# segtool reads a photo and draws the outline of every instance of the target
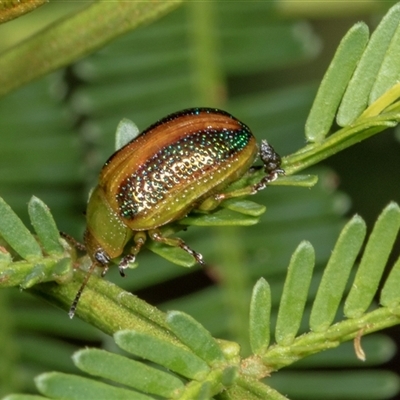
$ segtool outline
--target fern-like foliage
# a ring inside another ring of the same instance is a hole
[[[113,334],[116,344],[122,349],[148,363],[98,349],[83,349],[74,354],[73,361],[79,369],[89,374],[124,386],[120,387],[86,377],[56,372],[45,373],[34,379],[40,393],[49,399],[118,398],[149,400],[155,398],[189,400],[211,399],[282,399],[287,398],[269,386],[269,376],[276,371],[315,353],[339,346],[343,341],[354,340],[356,356],[362,359],[366,358],[362,348],[362,336],[400,323],[400,258],[395,262],[380,291],[379,298],[380,305],[371,306],[381,281],[383,272],[400,227],[400,207],[392,202],[383,211],[377,220],[363,250],[359,265],[354,267],[366,237],[366,224],[357,214],[343,228],[322,277],[312,308],[309,324],[310,332],[298,336],[315,263],[314,249],[310,243],[302,242],[292,256],[280,303],[278,317],[275,328],[275,343],[271,343],[271,295],[268,282],[262,277],[254,287],[250,307],[249,330],[252,355],[241,359],[239,344],[214,339],[204,327],[187,314],[176,311],[160,314],[147,324],[138,324],[132,329],[133,317],[118,321],[118,328]],[[134,303],[138,304],[129,293],[115,292],[112,297],[115,302],[125,303],[125,307],[132,315]],[[333,323],[343,300],[346,319]],[[352,268],[357,269],[348,294],[344,295]],[[4,400],[36,399],[35,396],[9,395]],[[102,309],[103,319],[115,318],[111,311]]]
[[[400,34],[397,28],[400,21],[400,5],[398,4],[390,9],[370,38],[368,27],[363,23],[359,23],[353,26],[342,40],[330,65],[322,81],[306,123],[306,137],[312,144],[291,157],[290,162],[293,166],[287,168],[291,171],[304,168],[304,163],[311,165],[325,157],[390,127],[396,126],[399,120],[399,110],[400,86],[397,81],[399,70],[397,46],[400,40]],[[343,128],[329,135],[335,116],[337,124]]]
[[[91,278],[79,305],[78,316],[113,337],[119,347],[151,363],[145,364],[96,349],[79,351],[74,357],[75,364],[83,371],[128,387],[121,388],[79,376],[57,373],[41,374],[36,381],[37,388],[47,398],[58,398],[62,394],[72,398],[100,397],[203,399],[281,399],[286,388],[273,372],[320,351],[338,346],[341,342],[354,339],[356,356],[364,358],[362,335],[399,323],[399,262],[395,263],[379,295],[381,308],[373,304],[386,262],[399,228],[399,207],[392,203],[381,214],[367,243],[354,280],[350,276],[365,237],[365,223],[357,215],[344,228],[322,277],[313,271],[316,256],[310,242],[303,241],[292,256],[280,303],[275,329],[271,329],[271,304],[277,301],[277,296],[271,296],[267,281],[261,278],[254,288],[250,308],[249,332],[251,355],[245,350],[241,355],[238,343],[218,341],[198,322],[183,312],[164,313],[116,286],[95,276]],[[398,123],[400,90],[396,80],[399,75],[398,55],[400,8],[397,4],[388,13],[370,38],[366,24],[357,23],[343,39],[321,84],[306,124],[306,136],[309,144],[282,159],[288,177],[280,179],[267,195],[271,200],[278,185],[311,186],[316,178],[292,175],[354,144]],[[56,226],[46,206],[36,197],[29,202],[29,214],[37,236],[33,236],[4,201],[0,201],[0,287],[17,286],[24,288],[67,310],[82,281],[88,262],[87,257],[79,258],[66,242],[60,240]],[[103,123],[103,129],[110,128],[110,114],[131,108],[132,92],[124,80],[113,88],[119,97],[109,96],[110,74],[118,83],[118,74],[110,66],[114,65],[114,51],[109,49],[111,56],[105,64],[92,62],[91,66],[107,66],[92,73],[96,86],[88,84],[73,94],[71,105]],[[13,60],[32,54],[37,42],[48,39],[44,33],[0,56],[3,93],[60,65],[65,64],[111,39],[104,28],[98,42],[90,42],[93,47],[75,48],[74,39],[69,42],[61,59],[35,65],[27,75],[14,67]],[[161,69],[170,62],[174,67],[175,79],[147,82],[133,94],[143,122],[147,120],[146,101],[169,110],[171,97],[177,105],[188,106],[188,75],[179,70],[184,64],[175,62],[189,57],[178,49],[177,53],[161,52]],[[224,202],[214,215],[190,215],[175,225],[165,227],[166,233],[172,234],[188,225],[250,225],[257,222],[265,208],[247,199]],[[56,27],[50,27],[47,32],[62,38],[63,32],[88,21],[95,15],[107,15],[117,26],[126,16],[104,12],[110,6],[100,2]],[[255,70],[261,61],[268,62],[259,51],[247,58],[238,59],[234,50],[242,44],[233,36],[225,43],[228,50],[221,59],[226,69],[234,73],[249,65]],[[208,100],[207,93],[217,94],[218,68],[200,62],[194,53],[193,58],[197,67],[194,81],[202,83],[201,95],[190,99]],[[240,110],[239,116],[255,116],[261,129],[267,98],[231,99],[228,103],[230,111]],[[137,26],[167,11],[168,5],[136,10],[139,19],[115,30],[115,34]],[[167,248],[149,243],[150,250],[180,265],[189,266],[194,262]],[[382,379],[387,385],[378,385],[381,397],[398,391],[398,378],[386,374]],[[313,282],[319,282],[308,325],[304,327],[306,302],[313,296]],[[52,329],[67,332],[72,336],[74,330],[67,319],[59,318]],[[250,245],[262,248],[268,229],[261,230]],[[139,33],[138,43],[145,47],[152,39],[151,31]],[[218,307],[223,301],[213,296],[205,292],[210,310]],[[183,28],[172,17],[168,41]],[[359,398],[370,398],[376,393],[366,385],[358,393]],[[222,18],[226,25],[242,15],[232,5],[231,18]],[[250,266],[246,280],[261,276],[258,267]],[[73,159],[66,150],[56,155],[56,162]],[[75,67],[80,78],[85,80],[85,61]],[[235,185],[245,185],[263,173],[245,177]],[[25,338],[20,340],[28,350],[39,346]],[[64,176],[67,182],[73,182],[70,169],[66,167]],[[236,307],[237,293],[231,292],[232,310]],[[337,320],[343,302],[345,321]],[[236,269],[232,279],[242,279],[241,270]],[[28,172],[36,179],[39,171],[30,168]],[[8,398],[36,398],[31,396],[13,395]],[[184,307],[194,305],[197,299],[193,297]],[[125,42],[116,52],[126,53]],[[47,169],[42,175],[51,180],[52,176]],[[33,324],[40,320],[41,314],[36,312]],[[286,232],[285,241],[293,240],[290,232]],[[354,282],[347,294],[345,289],[348,282]],[[107,50],[97,57],[107,60]],[[283,94],[283,104],[293,97]],[[81,339],[86,335],[83,328],[77,336]],[[292,206],[280,211],[287,216]],[[126,69],[130,70],[133,64],[128,60]],[[331,127],[335,118],[339,129]],[[141,70],[148,73],[149,63]],[[224,240],[230,240],[229,233],[224,235]],[[90,339],[99,337],[89,332]],[[53,349],[50,341],[45,348]],[[226,33],[230,26],[220,29]],[[220,101],[214,96],[211,103]],[[118,141],[118,148],[126,138]],[[11,99],[10,111],[15,106]],[[206,49],[212,55],[212,46]],[[51,50],[46,44],[43,51]],[[382,395],[382,387],[388,388]]]
[[[45,204],[37,198],[33,197],[29,203],[29,212],[32,224],[34,226],[40,245],[38,243],[22,222],[6,203],[0,198],[1,228],[0,226],[1,236],[6,243],[22,259],[13,262],[12,254],[2,247],[0,266],[2,285],[3,287],[12,286],[19,286],[24,289],[28,288],[38,283],[55,280],[61,282],[71,279],[72,264],[70,254],[64,249],[59,240],[59,235],[54,220]]]

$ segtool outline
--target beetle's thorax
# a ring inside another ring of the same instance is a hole
[[[89,200],[86,214],[87,226],[84,237],[85,245],[93,260],[95,254],[103,251],[108,258],[112,259],[121,255],[125,245],[132,236],[132,231],[123,222],[115,211],[111,208],[101,187],[97,186],[92,192]]]

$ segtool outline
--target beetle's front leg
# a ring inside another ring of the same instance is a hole
[[[118,265],[119,271],[121,276],[125,278],[125,269],[129,267],[129,264],[133,263],[136,259],[136,255],[139,253],[147,238],[146,233],[141,231],[136,233],[135,233],[133,237],[134,246],[131,248],[130,253],[123,257]]]
[[[271,183],[277,179],[280,174],[285,174],[285,171],[280,167],[281,163],[281,157],[277,154],[272,146],[268,144],[267,140],[262,140],[261,143],[260,153],[260,157],[264,165],[264,170],[267,175],[261,179],[258,183],[252,186],[253,192],[250,194],[254,194],[257,192],[265,188],[267,184]]]
[[[188,253],[195,258],[198,263],[204,266],[206,264],[205,263],[201,254],[196,252],[186,245],[186,244],[182,239],[175,237],[172,238],[163,236],[161,232],[157,229],[153,229],[148,231],[149,236],[152,240],[166,244],[173,247],[179,247],[186,251]]]

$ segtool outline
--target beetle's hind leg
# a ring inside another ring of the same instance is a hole
[[[186,244],[182,239],[176,237],[170,238],[172,237],[164,237],[159,230],[155,229],[148,231],[149,237],[153,240],[162,243],[166,244],[173,247],[180,247],[192,256],[193,256],[198,263],[204,266],[205,264],[203,257],[200,253],[198,253],[193,250],[188,246]]]

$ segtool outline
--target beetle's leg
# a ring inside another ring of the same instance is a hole
[[[134,262],[136,258],[133,254],[129,254],[123,257],[118,265],[119,272],[121,277],[125,277],[125,269],[128,268],[129,264]]]
[[[76,248],[81,251],[86,251],[86,249],[85,245],[79,242],[74,238],[70,235],[64,232],[60,231],[59,233],[61,237],[62,237],[70,244]]]
[[[164,237],[159,230],[155,229],[148,231],[148,233],[151,239],[155,241],[163,243],[173,247],[179,247],[181,248],[194,257],[198,263],[204,266],[205,264],[203,257],[201,254],[196,252],[186,245],[186,243],[181,239],[176,237],[170,238],[172,237]]]
[[[125,277],[125,273],[124,271],[127,267],[128,269],[129,264],[134,262],[136,258],[137,253],[138,254],[145,242],[147,237],[145,232],[137,232],[133,237],[134,246],[131,248],[130,253],[123,257],[120,262],[118,266],[121,277]]]
[[[107,266],[104,266],[102,271],[101,272],[101,277],[103,278],[105,276],[108,271],[109,267],[109,265],[105,265]]]
[[[260,157],[264,165],[264,170],[267,175],[261,179],[261,181],[253,186],[253,194],[265,188],[267,184],[276,180],[280,174],[284,174],[286,172],[280,168],[281,162],[281,157],[275,151],[272,146],[268,144],[267,140],[262,140],[261,143],[260,153]]]
[[[226,193],[218,193],[204,200],[198,207],[198,209],[206,211],[214,209],[224,200],[237,197],[252,195],[265,188],[270,183],[277,179],[280,174],[284,174],[284,170],[280,168],[281,160],[280,156],[275,151],[272,146],[265,140],[261,141],[260,157],[264,165],[263,167],[266,174],[258,183]],[[249,173],[253,173],[259,168],[252,167]]]

